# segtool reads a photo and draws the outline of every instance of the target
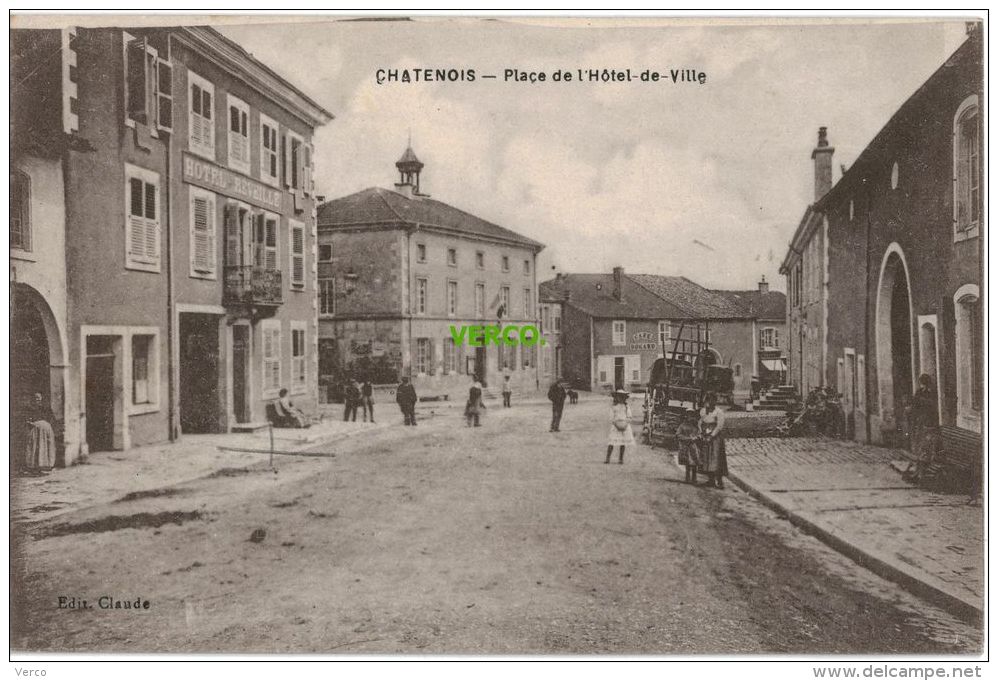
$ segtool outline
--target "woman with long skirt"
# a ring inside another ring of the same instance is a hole
[[[700,468],[708,477],[708,485],[724,489],[723,478],[728,474],[726,458],[724,438],[722,434],[724,423],[724,414],[717,404],[717,399],[715,393],[708,393],[703,406],[700,411],[700,423],[701,440],[700,451],[701,457]]]

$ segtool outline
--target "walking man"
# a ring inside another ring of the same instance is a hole
[[[565,389],[559,381],[554,381],[551,385],[548,392],[548,398],[552,403],[552,420],[549,432],[560,432],[560,424],[565,400],[567,394]]]
[[[511,392],[512,394],[511,378],[507,373],[503,380],[502,386],[503,404],[504,408],[508,408],[511,407]]]
[[[396,400],[399,405],[404,417],[404,424],[408,426],[416,426],[415,409],[415,405],[417,401],[417,396],[414,387],[409,383],[409,378],[404,376],[397,390]]]

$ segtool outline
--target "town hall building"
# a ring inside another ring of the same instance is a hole
[[[487,386],[496,386],[508,374],[518,392],[536,391],[539,385],[539,347],[473,347],[452,342],[451,327],[487,324],[538,325],[537,256],[543,244],[430,197],[422,191],[421,176],[424,165],[409,146],[396,164],[400,179],[393,189],[374,187],[324,203],[318,209],[319,250],[320,392],[334,400],[345,379],[366,379],[376,384],[396,384],[402,376],[410,376],[420,398],[464,393],[475,375]]]

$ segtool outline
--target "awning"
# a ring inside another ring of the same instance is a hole
[[[764,359],[760,361],[767,370],[777,372],[787,371],[786,359],[778,358],[780,359]]]

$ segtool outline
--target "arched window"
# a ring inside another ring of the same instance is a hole
[[[31,251],[30,198],[30,178],[24,173],[13,169],[10,173],[10,201],[9,205],[10,217],[10,248]]]
[[[955,238],[960,240],[978,235],[980,222],[980,124],[978,98],[973,94],[962,102],[954,118],[953,139],[954,216]]]
[[[957,423],[959,427],[980,432],[983,397],[983,360],[981,314],[981,307],[979,299],[979,288],[975,285],[966,285],[959,288],[954,295],[956,372],[957,384]]]

